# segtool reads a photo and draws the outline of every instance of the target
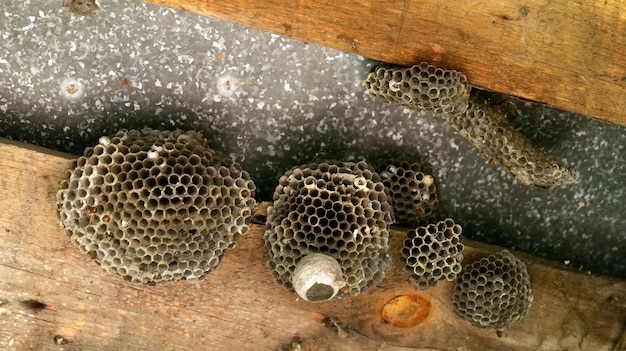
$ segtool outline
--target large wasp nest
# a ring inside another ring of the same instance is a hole
[[[388,254],[389,230],[393,217],[386,189],[377,173],[364,162],[322,162],[308,164],[288,170],[280,179],[273,198],[273,204],[268,210],[268,229],[264,236],[269,256],[268,265],[277,283],[297,292],[302,298],[312,301],[325,301],[339,294],[357,294],[380,283],[390,264],[390,258]]]
[[[435,179],[432,175],[422,172],[421,167],[419,163],[411,163],[404,161],[398,163],[389,165],[380,174],[381,178],[390,193],[396,224],[415,225],[422,220],[432,216],[439,206]]]
[[[529,276],[524,263],[506,250],[503,250],[464,267],[463,273],[458,277],[453,297],[453,308],[458,315],[471,322],[474,326],[491,329],[505,329],[517,323],[527,314],[533,299],[531,293]]]
[[[470,97],[471,88],[465,75],[457,71],[441,69],[426,63],[422,63],[409,68],[402,67],[380,66],[369,74],[364,84],[370,93],[386,100],[431,113],[448,121],[452,127],[482,152],[505,167],[521,184],[546,188],[569,184],[575,184],[580,181],[578,171],[565,167],[545,153],[512,126],[502,109],[492,108],[475,96]]]
[[[146,130],[123,130],[111,137],[102,137],[97,145],[86,149],[83,156],[77,159],[56,196],[61,222],[69,238],[105,270],[117,273],[127,281],[152,285],[157,283],[185,279],[201,279],[217,266],[225,250],[234,246],[239,235],[246,234],[254,205],[254,184],[247,173],[235,162],[202,145],[202,141],[195,132]]]
[[[462,270],[461,263],[463,257],[462,230],[461,226],[455,223],[452,219],[448,218],[435,224],[417,227],[417,229],[409,231],[401,252],[405,262],[405,266],[410,273],[411,283],[423,290],[435,285],[441,279],[454,280]]]

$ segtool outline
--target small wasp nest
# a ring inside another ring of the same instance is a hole
[[[83,156],[77,159],[56,196],[61,222],[69,238],[101,266],[106,271],[116,272],[126,280],[135,283],[154,284],[182,279],[201,279],[217,266],[225,250],[234,246],[238,236],[246,233],[254,204],[254,184],[247,173],[233,161],[203,146],[201,140],[195,132],[146,130],[122,130],[112,137],[101,137],[98,145],[86,149]]]
[[[432,215],[438,209],[439,205],[435,180],[433,176],[422,172],[420,164],[403,161],[398,164],[388,165],[384,171],[380,172],[381,179],[390,192],[396,224],[416,225],[419,221]]]
[[[460,263],[463,259],[462,228],[450,218],[435,224],[417,227],[417,229],[409,231],[402,250],[402,256],[405,261],[405,267],[411,274],[410,278],[413,284],[423,290],[435,285],[441,279],[454,280],[462,268]]]
[[[495,160],[507,169],[521,184],[546,188],[576,183],[580,181],[578,171],[563,166],[540,149],[513,127],[502,110],[491,107],[474,96],[470,99],[471,88],[465,75],[457,71],[440,69],[425,63],[408,68],[385,66],[380,66],[370,73],[364,83],[369,92],[390,102],[398,103],[422,111],[426,111],[447,121],[460,134],[491,159]]]
[[[270,258],[268,264],[276,282],[297,293],[303,298],[310,301],[325,301],[339,294],[357,294],[379,284],[390,264],[388,252],[390,226],[393,220],[391,207],[386,190],[378,174],[364,162],[320,162],[296,167],[286,172],[280,179],[273,198],[273,204],[268,210],[268,229],[264,236]]]
[[[457,71],[441,69],[427,63],[423,62],[412,67],[378,66],[373,72],[369,74],[365,82],[366,87],[372,95],[380,97],[388,101],[427,111],[439,116],[461,113],[467,109],[467,101],[471,88],[465,75]]]
[[[453,300],[453,308],[458,315],[471,322],[474,326],[491,329],[505,329],[519,322],[527,314],[533,299],[531,293],[529,276],[524,263],[506,250],[504,250],[464,267],[463,273],[457,279]]]

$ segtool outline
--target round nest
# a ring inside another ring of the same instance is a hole
[[[471,322],[474,326],[491,329],[505,329],[519,322],[527,313],[533,300],[530,287],[530,279],[524,263],[506,250],[502,251],[465,266],[462,274],[458,277],[453,297],[453,308],[458,315]]]
[[[97,145],[86,149],[83,156],[77,159],[57,194],[57,202],[61,223],[72,242],[99,264],[104,270],[117,273],[127,281],[151,285],[182,279],[201,279],[217,267],[225,250],[234,246],[238,236],[247,233],[254,204],[254,184],[247,173],[235,162],[204,146],[198,135],[192,132],[146,130],[123,130],[111,137],[102,137]]]
[[[265,240],[269,255],[268,265],[278,283],[293,291],[291,278],[300,259],[309,254],[316,253],[326,254],[337,260],[341,267],[346,288],[343,293],[358,294],[379,283],[390,265],[389,246],[389,229],[393,219],[391,206],[387,191],[378,174],[365,162],[323,162],[307,164],[287,171],[280,179],[274,194],[273,206],[269,208],[267,221],[269,229],[265,232]]]

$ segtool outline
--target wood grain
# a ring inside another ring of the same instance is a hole
[[[528,265],[535,300],[530,312],[522,322],[498,336],[496,332],[474,328],[452,312],[450,299],[453,283],[444,282],[424,292],[413,289],[395,254],[393,267],[379,287],[355,297],[317,304],[304,302],[275,283],[265,265],[266,255],[262,241],[263,227],[255,224],[234,249],[226,253],[220,266],[204,280],[197,282],[184,281],[153,287],[132,285],[111,274],[104,273],[72,244],[59,227],[55,204],[55,192],[70,163],[68,155],[52,154],[45,150],[0,139],[0,319],[0,350],[276,350],[288,349],[296,337],[302,350],[477,350],[584,350],[597,351],[623,350],[623,336],[626,318],[626,281],[588,275],[563,269],[557,264],[518,254]],[[500,248],[467,241],[466,255],[468,262]],[[400,227],[392,232],[393,252],[397,253],[404,234]],[[31,298],[47,306],[37,311],[20,303]],[[429,306],[428,313],[421,322],[410,321],[416,311]],[[59,346],[54,340],[57,334],[68,343]]]
[[[298,0],[145,0],[150,2],[246,25],[308,42],[320,44],[378,60],[408,66],[424,61],[450,69],[457,69],[467,74],[471,83],[485,89],[504,93],[626,126],[626,12],[626,0],[588,1],[518,0],[476,2],[472,1],[406,0],[328,1]]]

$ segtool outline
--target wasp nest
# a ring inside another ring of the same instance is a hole
[[[453,308],[458,315],[471,322],[474,326],[492,329],[505,329],[519,322],[527,314],[533,299],[531,293],[529,276],[524,263],[506,250],[504,250],[464,267],[463,273],[458,277],[453,298]]]
[[[57,203],[62,225],[70,239],[92,258],[106,271],[116,272],[127,281],[152,285],[157,283],[182,279],[201,279],[217,266],[224,251],[234,246],[238,236],[247,232],[254,203],[255,186],[248,174],[233,161],[205,147],[195,132],[145,130],[122,130],[112,137],[101,137],[98,145],[86,149],[83,156],[77,159],[57,195]]]
[[[416,225],[419,221],[432,215],[439,208],[439,201],[437,195],[437,190],[434,177],[421,171],[421,167],[419,163],[411,163],[404,161],[397,164],[389,165],[380,174],[384,184],[389,189],[396,223],[410,225]]]
[[[575,169],[562,166],[539,148],[513,127],[502,109],[491,106],[477,98],[472,98],[468,108],[465,113],[446,117],[450,125],[482,152],[505,167],[520,183],[527,185],[548,188],[560,185],[575,184],[580,181],[579,173]]]
[[[410,280],[420,289],[424,290],[435,285],[441,279],[454,280],[462,268],[460,263],[463,259],[462,228],[450,218],[435,224],[417,227],[417,229],[409,231],[401,252],[405,262],[405,266],[411,274]]]
[[[475,97],[470,98],[470,86],[465,75],[457,71],[440,69],[425,63],[408,68],[402,67],[379,66],[368,76],[364,84],[371,94],[418,110],[426,111],[443,118],[451,124],[453,128],[491,159],[498,161],[504,167],[522,184],[546,188],[576,183],[580,181],[578,172],[573,169],[568,169],[542,151],[511,125],[503,111],[492,107]]]
[[[390,225],[393,221],[392,211],[385,188],[378,174],[364,162],[320,162],[296,167],[286,172],[280,179],[273,198],[273,204],[268,210],[268,229],[264,236],[269,255],[268,265],[277,283],[297,292],[302,298],[312,301],[328,300],[338,294],[357,294],[379,283],[390,265],[388,250]]]
[[[371,94],[382,98],[390,102],[402,104],[409,107],[427,111],[439,116],[461,113],[467,109],[467,101],[471,88],[465,75],[457,71],[441,69],[424,62],[412,67],[379,66],[366,78],[365,85]]]

